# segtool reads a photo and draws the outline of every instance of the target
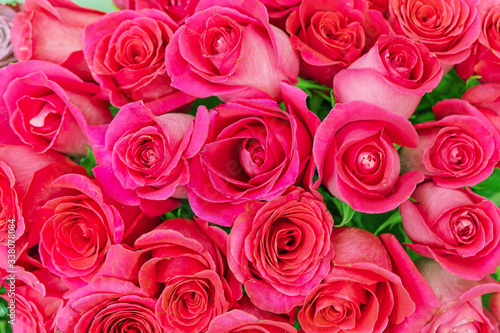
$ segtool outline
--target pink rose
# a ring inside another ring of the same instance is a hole
[[[330,260],[334,255],[330,242],[330,235],[333,224],[333,220],[322,201],[309,192],[299,188],[290,188],[285,194],[269,202],[252,202],[248,204],[247,211],[236,218],[228,240],[228,262],[237,279],[242,283],[253,304],[262,309],[276,313],[288,313],[295,307],[301,305],[309,291],[321,282],[330,269]]]
[[[81,7],[68,0],[26,0],[23,12],[18,13],[13,21],[12,34],[12,42],[16,57],[19,61],[34,60],[43,60],[58,64],[72,71],[86,81],[92,80],[89,69],[83,56],[82,30],[86,25],[100,18],[104,13],[91,9]]]
[[[441,302],[441,307],[427,324],[421,328],[419,332],[425,333],[438,332],[458,332],[499,333],[499,323],[489,311],[482,306],[481,296],[488,293],[500,291],[500,284],[490,277],[488,277],[478,282],[466,280],[443,270],[438,263],[432,260],[422,260],[416,263],[425,279],[426,279]]]
[[[56,196],[58,191],[50,188],[50,183],[63,174],[71,172],[85,174],[85,170],[63,155],[49,150],[44,154],[38,154],[29,146],[0,145],[0,207],[2,207],[0,214],[0,246],[8,246],[8,240],[17,240],[23,235],[27,236],[30,231],[34,213],[37,207]],[[15,234],[9,233],[9,226],[15,225]],[[16,258],[20,257],[21,253],[19,251]]]
[[[417,202],[407,201],[400,206],[404,229],[413,243],[406,245],[421,255],[435,259],[448,271],[467,279],[478,280],[491,273],[495,272],[500,263],[500,209],[491,201],[473,193],[470,189],[448,189],[439,187],[430,182],[417,187],[412,197]]]
[[[116,208],[104,202],[104,198],[100,189],[88,178],[82,175],[68,174],[59,178],[51,184],[52,187],[64,188],[67,192],[49,201],[37,211],[33,227],[41,230],[39,236],[39,251],[42,264],[51,272],[61,277],[72,289],[76,289],[88,283],[101,267],[112,244],[118,244],[123,237],[124,227],[123,221]]]
[[[141,287],[146,295],[160,295],[155,311],[163,327],[170,332],[200,332],[206,330],[211,320],[234,306],[236,301],[242,296],[241,286],[228,268],[225,258],[227,235],[222,229],[208,225],[208,223],[200,220],[194,221],[183,219],[172,219],[165,222],[150,232],[143,235],[136,240],[135,247],[147,257],[140,267],[138,275]]]
[[[477,108],[490,122],[496,129],[500,134],[500,84],[496,83],[485,83],[473,87],[466,91],[462,97],[462,99],[468,102]]]
[[[396,33],[406,36],[425,45],[442,63],[449,66],[462,62],[470,55],[472,44],[477,40],[480,30],[480,23],[476,6],[480,0],[431,0],[424,2],[417,0],[390,0],[389,5],[391,23]]]
[[[172,78],[172,86],[196,97],[207,97],[216,95],[224,101],[239,98],[266,98],[281,99],[280,81],[296,82],[299,69],[298,59],[290,44],[288,37],[284,32],[268,24],[269,19],[265,6],[256,0],[201,0],[195,12],[175,34],[166,51],[166,63],[167,71]]]
[[[115,278],[98,278],[93,280],[87,285],[79,289],[72,294],[64,308],[58,312],[56,319],[56,330],[66,333],[81,332],[95,333],[100,332],[140,332],[151,333],[162,332],[159,321],[154,312],[154,308],[157,301],[155,298],[144,295],[140,289],[131,282]]]
[[[243,311],[239,309],[235,309],[228,312],[217,317],[211,322],[207,333],[235,333],[239,332],[243,333],[252,330],[258,330],[258,332],[269,333],[296,333],[297,331],[294,327],[281,320],[273,320],[269,318],[260,318],[254,314]]]
[[[285,31],[286,27],[286,21],[291,13],[298,10],[301,2],[301,0],[261,0],[260,2],[265,5],[269,14],[269,20],[271,24]]]
[[[400,36],[389,36],[383,35],[369,51],[353,63],[346,69],[339,72],[335,77],[333,83],[335,100],[339,103],[345,103],[355,100],[359,100],[369,102],[403,116],[408,119],[416,109],[424,93],[432,91],[440,82],[443,74],[442,65],[436,57],[430,54],[427,48],[422,44],[413,41],[408,38]]]
[[[161,215],[177,206],[177,201],[168,198],[186,198],[185,185],[189,182],[190,176],[188,165],[188,160],[198,153],[205,142],[208,129],[208,118],[206,113],[199,113],[197,121],[192,115],[173,113],[169,113],[156,117],[141,101],[125,105],[112,121],[107,129],[92,129],[92,136],[94,152],[98,166],[92,170],[101,184],[105,193],[115,200],[127,205],[139,206],[146,214],[152,216]]]
[[[381,213],[397,208],[399,204],[408,199],[418,183],[424,180],[422,173],[413,171],[400,175],[400,162],[398,152],[393,144],[404,146],[416,147],[418,143],[416,132],[409,121],[398,115],[372,104],[361,101],[354,101],[344,104],[336,104],[327,117],[321,124],[315,136],[313,150],[314,159],[317,166],[320,178],[332,194],[358,211],[369,213]]]
[[[18,137],[25,143],[33,147],[36,152],[42,153],[52,149],[62,153],[73,155],[86,155],[88,143],[86,133],[88,125],[99,125],[110,121],[111,117],[107,102],[95,96],[99,91],[99,87],[91,83],[86,83],[66,69],[50,62],[33,60],[12,64],[0,69],[1,80],[0,87],[0,130],[7,135],[0,140],[3,143],[13,143],[11,136]]]
[[[464,100],[452,99],[439,102],[432,108],[437,120],[429,121],[415,125],[419,138],[419,145],[415,148],[409,148],[403,147],[400,151],[403,170],[418,170],[424,173],[428,179],[432,179],[435,184],[442,187],[455,188],[466,186],[473,186],[489,177],[493,171],[495,166],[499,161],[500,137],[499,133],[479,110]]]
[[[5,281],[6,293],[1,295],[0,297],[7,301],[7,305],[8,317],[13,323],[11,327],[14,332],[47,333],[54,332],[55,322],[55,318],[58,312],[63,308],[65,301],[64,297],[67,290],[66,286],[61,282],[59,278],[43,269],[37,269],[32,272],[26,271],[23,267],[15,266],[14,268],[15,274],[9,273],[1,277]]]
[[[148,10],[140,11],[124,10],[107,14],[97,21],[86,26],[83,32],[84,54],[93,76],[99,84],[114,106],[121,107],[130,102],[142,100],[156,114],[161,114],[173,110],[193,101],[194,98],[176,90],[170,86],[171,80],[165,70],[165,51],[167,46],[171,41],[173,34],[177,27],[176,23],[166,14],[157,10]]]
[[[197,216],[219,225],[230,226],[237,215],[243,212],[248,201],[255,200],[272,200],[284,192],[288,186],[298,183],[302,180],[306,189],[311,185],[314,168],[311,162],[312,139],[320,120],[307,109],[305,101],[307,94],[299,89],[282,83],[283,96],[287,111],[281,110],[275,102],[270,100],[239,100],[218,106],[209,112],[210,124],[209,135],[205,145],[200,153],[192,159],[190,166],[191,180],[187,187],[189,203]],[[200,107],[197,112],[206,112],[206,108]]]
[[[412,299],[408,288],[415,288],[415,285],[404,286],[400,277],[394,273],[390,255],[378,237],[362,229],[342,227],[333,229],[332,240],[335,256],[332,261],[333,265],[332,269],[324,281],[309,292],[298,315],[299,323],[305,332],[393,332],[397,331],[396,327],[415,312],[416,308],[415,303]],[[419,274],[410,277],[419,283],[425,283],[413,264],[395,238],[387,239],[388,244],[397,243],[397,247],[391,246],[390,248],[397,259],[406,263],[399,267],[404,275]]]
[[[112,0],[120,9],[130,9],[139,11],[145,9],[157,9],[163,11],[169,15],[178,25],[184,24],[185,20],[191,16],[194,12],[199,0],[178,0],[174,1],[168,0]]]
[[[341,70],[347,67],[364,53],[371,48],[381,34],[389,32],[388,24],[380,12],[368,9],[368,3],[362,0],[357,0],[350,2],[305,0],[301,3],[299,11],[293,12],[288,19],[286,28],[291,37],[292,46],[299,51],[301,58],[301,76],[313,79],[323,84],[331,86],[334,75]]]

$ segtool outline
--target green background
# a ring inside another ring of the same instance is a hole
[[[113,3],[112,5],[112,0],[74,0],[72,1],[84,7],[89,7],[97,9],[102,11],[109,12],[115,10]],[[14,2],[25,2],[23,1],[1,0],[0,1],[0,3],[5,4],[11,3]]]

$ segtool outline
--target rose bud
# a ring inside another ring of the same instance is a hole
[[[299,69],[299,62],[286,33],[270,25],[268,15],[265,6],[256,0],[237,1],[219,0],[201,0],[194,13],[176,32],[166,51],[166,68],[172,79],[172,86],[191,95],[202,98],[216,95],[224,101],[240,98],[271,98],[277,100],[281,100],[280,81],[296,82]]]
[[[428,49],[423,45],[403,36],[389,36],[383,35],[369,51],[346,69],[339,72],[335,77],[333,83],[335,100],[339,103],[345,103],[355,100],[360,100],[372,103],[409,119],[417,107],[424,93],[432,91],[440,82],[443,74],[442,66],[435,56],[429,53]]]
[[[440,101],[432,108],[437,120],[420,123],[415,125],[419,138],[419,145],[415,148],[402,147],[400,153],[403,170],[418,170],[425,174],[427,179],[431,179],[436,185],[449,188],[456,188],[476,185],[490,176],[500,159],[500,135],[486,117],[475,107],[463,100],[454,99]]]
[[[448,189],[436,186],[431,181],[418,187],[412,196],[415,202],[408,200],[400,206],[404,229],[413,243],[406,245],[416,252],[427,257],[433,258],[441,264],[445,270],[467,279],[478,280],[495,271],[500,262],[500,209],[491,201],[473,193],[470,189]]]
[[[122,107],[128,103],[142,100],[156,115],[177,109],[191,102],[195,99],[175,89],[170,86],[171,80],[166,72],[165,63],[165,50],[178,26],[168,15],[157,10],[147,10],[139,11],[126,10],[109,13],[97,21],[86,26],[83,32],[84,54],[93,76],[110,100],[111,104],[117,107]]]
[[[281,196],[267,203],[254,201],[247,205],[247,211],[236,218],[228,240],[228,264],[238,280],[242,283],[253,304],[264,310],[276,313],[288,313],[295,307],[301,305],[309,291],[321,282],[330,269],[330,260],[334,255],[330,242],[330,235],[333,224],[333,220],[322,201],[303,189],[292,187]]]
[[[140,332],[151,333],[162,332],[158,317],[154,314],[154,309],[157,299],[144,295],[139,287],[128,281],[114,278],[102,278],[93,279],[89,284],[72,293],[65,307],[58,312],[56,319],[56,330],[66,333],[83,332]]]
[[[417,265],[420,271],[431,287],[442,304],[431,320],[421,327],[414,330],[422,333],[433,332],[471,332],[486,333],[488,332],[499,333],[499,323],[492,314],[485,308],[483,308],[481,296],[490,293],[500,291],[500,284],[489,276],[478,282],[466,280],[443,270],[437,262],[428,259],[418,260]]]
[[[331,193],[340,200],[347,203],[357,211],[369,213],[380,213],[390,211],[409,198],[417,183],[423,181],[423,174],[418,171],[407,172],[400,175],[400,162],[398,152],[394,145],[417,147],[418,142],[416,132],[410,122],[401,116],[372,104],[361,101],[353,101],[345,104],[336,104],[327,117],[321,124],[315,136],[313,150],[314,160],[318,168],[320,178]]]
[[[341,70],[347,67],[371,48],[381,34],[389,32],[388,22],[384,19],[381,13],[375,10],[369,10],[367,1],[357,0],[351,2],[303,0],[299,10],[292,13],[288,19],[286,28],[291,37],[292,46],[299,51],[301,58],[301,77],[311,78],[323,84],[331,86],[334,75]]]
[[[30,146],[38,153],[43,153],[51,149],[65,154],[86,156],[89,143],[87,137],[87,126],[92,125],[99,125],[109,122],[112,117],[106,101],[96,96],[100,90],[97,85],[84,82],[77,76],[61,66],[45,61],[32,60],[17,63],[1,68],[0,73],[1,78],[0,85],[0,129],[4,135],[0,139],[1,143],[14,143],[12,137],[17,137]]]
[[[208,118],[206,113],[199,113],[197,119],[189,114],[169,113],[156,117],[141,101],[125,105],[110,124],[108,128],[92,129],[91,134],[94,153],[96,157],[97,165],[93,170],[95,176],[100,182],[105,193],[113,199],[121,203],[132,206],[139,206],[147,216],[154,216],[161,215],[171,210],[177,206],[178,202],[169,198],[186,198],[186,191],[185,186],[190,180],[188,160],[198,153],[205,142],[208,129]]]
[[[190,166],[191,180],[187,187],[187,192],[190,205],[197,216],[216,224],[230,226],[237,215],[244,212],[247,203],[252,200],[271,200],[282,194],[289,186],[302,182],[305,188],[310,188],[315,166],[311,163],[312,139],[319,124],[317,116],[307,109],[306,100],[307,94],[298,88],[282,83],[282,90],[286,111],[281,110],[275,101],[267,100],[236,100],[217,107],[209,111],[210,125],[209,134],[205,145],[199,154],[192,159]],[[201,106],[197,112],[207,112],[205,107]]]
[[[396,33],[410,38],[423,44],[449,69],[455,64],[462,62],[471,54],[471,46],[477,40],[480,30],[480,25],[477,7],[479,0],[468,1],[464,0],[431,0],[424,3],[419,0],[390,0],[389,5],[391,25]]]
[[[52,62],[68,69],[86,81],[92,81],[89,69],[83,55],[82,31],[86,25],[100,18],[105,13],[95,10],[81,7],[69,0],[26,0],[23,12],[18,13],[13,21],[12,34],[12,43],[14,47],[14,53],[19,61],[34,60],[42,60]]]

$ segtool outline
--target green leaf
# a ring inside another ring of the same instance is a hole
[[[109,109],[113,117],[115,117],[119,111],[121,109],[119,108],[111,105],[110,104]]]
[[[192,115],[196,115],[197,110],[199,106],[203,105],[207,107],[209,110],[223,103],[220,99],[215,96],[211,96],[211,97],[200,99],[195,100],[192,105],[188,113]]]
[[[345,203],[334,197],[332,197],[332,199],[339,211],[342,219],[341,223],[339,225],[335,225],[336,227],[340,227],[345,225],[350,222],[353,218],[356,211],[349,205]]]
[[[299,77],[296,86],[303,90],[307,92],[313,89],[318,90],[322,90],[327,91],[332,89],[324,85],[322,85],[313,80],[305,80]]]
[[[191,208],[187,199],[183,200],[181,205],[178,209],[168,212],[162,216],[163,220],[177,219],[178,218],[189,219],[193,220],[194,214]]]
[[[87,155],[80,160],[79,165],[83,166],[86,170],[88,174],[92,177],[93,177],[93,174],[92,169],[96,166],[97,166],[93,153],[90,147],[87,147]]]
[[[498,206],[500,206],[500,168],[495,168],[492,174],[484,181],[475,186],[471,187],[474,192],[479,195],[485,197],[490,200],[494,202]]]
[[[396,211],[384,222],[375,230],[374,234],[378,236],[384,229],[388,228],[392,228],[394,225],[402,223],[402,219],[400,214],[399,211]]]
[[[478,75],[473,75],[468,79],[466,80],[465,89],[467,90],[477,85],[481,84],[481,82],[477,79],[479,79],[482,77]]]

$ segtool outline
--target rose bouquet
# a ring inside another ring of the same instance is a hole
[[[184,333],[265,332],[500,332],[500,84],[498,51],[500,47],[500,3],[489,0],[355,0],[351,1],[275,0],[115,0],[107,13],[77,5],[69,0],[25,0],[24,4],[0,4],[0,281],[0,333],[9,332],[180,332]]]

